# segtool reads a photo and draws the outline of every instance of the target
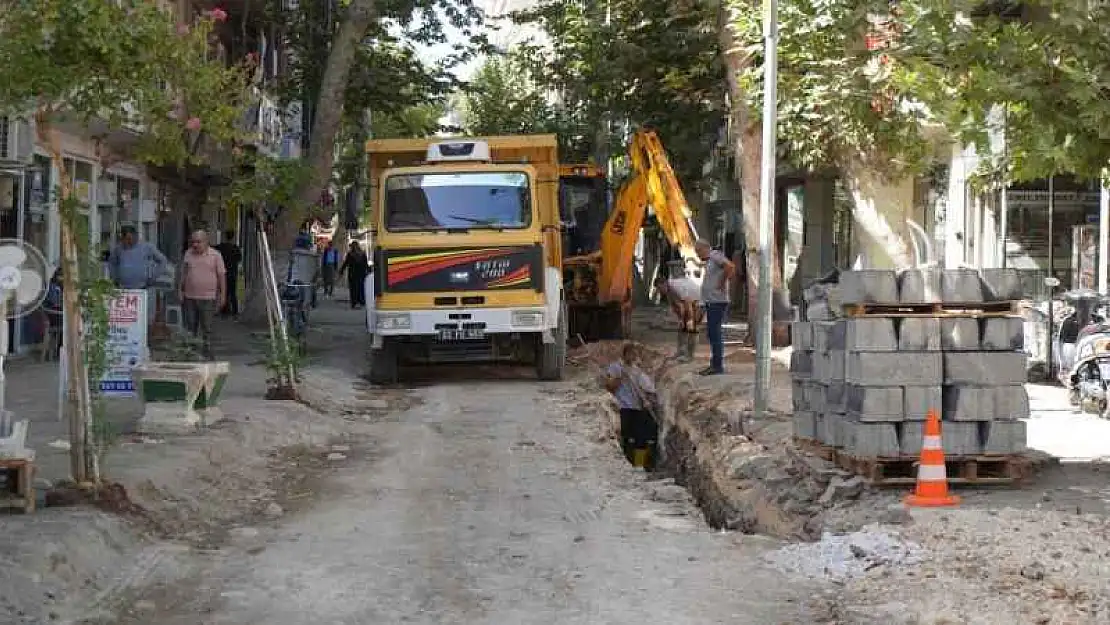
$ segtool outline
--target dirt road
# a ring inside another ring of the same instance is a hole
[[[244,539],[212,555],[195,584],[181,585],[176,597],[142,596],[134,621],[176,625],[399,623],[506,624],[573,623],[769,624],[814,622],[805,613],[806,588],[786,582],[757,559],[775,544],[763,538],[709,531],[681,488],[634,472],[611,447],[587,438],[594,415],[569,414],[552,400],[552,388],[530,380],[483,380],[480,376],[415,389],[421,404],[373,424],[371,435],[345,449],[318,502],[305,512],[287,514],[276,526],[238,531]]]

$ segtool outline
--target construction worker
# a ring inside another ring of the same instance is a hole
[[[681,362],[688,362],[693,360],[698,341],[699,325],[704,319],[705,312],[700,303],[699,288],[695,282],[686,276],[671,278],[660,276],[656,281],[655,285],[660,295],[668,301],[671,310],[681,323],[677,335],[677,347],[674,357]]]
[[[658,423],[656,418],[657,394],[652,380],[639,366],[640,354],[636,343],[627,343],[623,346],[620,360],[610,364],[605,371],[604,382],[605,389],[612,394],[617,401],[620,412],[620,438],[622,451],[629,462],[648,471],[653,470],[657,453]]]

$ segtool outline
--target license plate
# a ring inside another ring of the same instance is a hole
[[[438,331],[438,339],[441,341],[453,341],[476,340],[484,339],[485,334],[483,329],[443,329]]]

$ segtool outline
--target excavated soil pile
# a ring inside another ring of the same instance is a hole
[[[756,423],[751,412],[752,359],[749,352],[736,352],[729,357],[730,375],[705,378],[696,375],[696,365],[677,365],[662,352],[641,344],[642,368],[655,379],[664,407],[661,429],[662,469],[691,492],[711,526],[790,539],[816,540],[821,534],[828,511],[860,496],[865,488],[864,480],[841,471],[829,463],[797,451],[790,438],[790,385],[785,371],[776,371],[772,384],[771,406],[779,409]],[[589,344],[571,352],[570,362],[586,369],[590,378],[581,380],[574,411],[579,414],[600,414],[598,441],[613,437],[616,409],[596,380],[606,365],[618,359],[624,343],[612,341]]]

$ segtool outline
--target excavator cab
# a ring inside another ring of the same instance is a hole
[[[561,218],[564,225],[564,251],[569,256],[576,256],[600,250],[602,232],[609,213],[610,199],[610,189],[605,171],[595,165],[563,165],[560,169],[559,200]]]

